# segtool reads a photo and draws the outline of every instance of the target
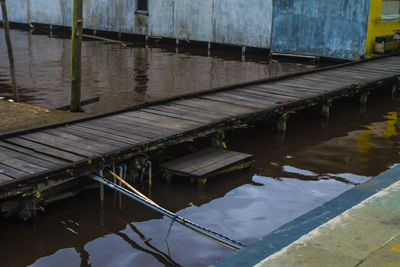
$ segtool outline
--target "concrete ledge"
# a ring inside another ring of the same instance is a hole
[[[285,225],[273,232],[261,238],[257,241],[249,245],[245,248],[223,259],[212,266],[252,266],[259,263],[273,254],[279,251],[308,233],[320,226],[324,224],[385,188],[400,180],[400,166],[396,166],[391,169],[375,177],[369,181],[342,194],[332,200]],[[330,256],[335,257],[335,255]]]

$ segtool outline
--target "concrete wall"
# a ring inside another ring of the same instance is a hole
[[[272,41],[271,47],[273,52],[322,56],[346,59],[358,59],[364,52],[366,42],[370,1],[372,0],[336,0],[332,1],[326,0],[280,0],[273,2],[273,18]]]
[[[270,47],[272,20],[272,0],[149,0],[149,16],[135,14],[135,0],[84,0],[84,27],[92,29],[115,31],[173,38],[238,45],[266,48]],[[20,22],[24,23],[33,22],[67,26],[71,26],[71,20],[72,0],[13,0],[7,2],[9,13],[9,20],[13,22]]]

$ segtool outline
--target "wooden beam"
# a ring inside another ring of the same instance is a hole
[[[5,0],[0,0],[2,11],[2,15],[3,23],[5,38],[7,46],[8,57],[9,57],[10,72],[12,84],[13,96],[14,101],[18,102],[19,100],[19,96],[18,89],[16,85],[15,69],[13,52],[11,40],[10,35],[8,18],[6,4]]]
[[[81,92],[81,48],[82,44],[83,24],[83,0],[74,0],[73,5],[73,21],[72,26],[71,49],[71,86],[70,109],[71,112],[80,112]]]

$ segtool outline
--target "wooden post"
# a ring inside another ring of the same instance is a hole
[[[321,117],[325,119],[329,119],[330,113],[330,108],[332,104],[330,103],[333,103],[329,100],[328,100],[322,105],[321,116]]]
[[[14,62],[13,51],[12,46],[9,29],[9,24],[8,20],[6,4],[5,0],[0,0],[1,4],[2,12],[3,25],[4,29],[5,38],[7,46],[8,56],[9,58],[10,72],[12,84],[13,93],[13,97],[14,101],[18,102],[19,100],[19,96],[18,89],[16,85],[15,69]]]
[[[289,114],[285,113],[283,114],[281,114],[278,119],[277,124],[277,128],[278,132],[282,133],[286,133],[287,129],[287,121],[289,118]]]
[[[70,110],[72,112],[80,112],[81,90],[81,48],[82,44],[83,22],[83,0],[74,0],[73,5],[73,20],[72,27],[71,50],[71,87]]]

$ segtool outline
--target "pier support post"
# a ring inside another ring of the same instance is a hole
[[[165,181],[167,185],[173,184],[172,183],[173,179],[173,175],[169,173],[168,173],[164,175]]]
[[[268,64],[271,64],[273,59],[273,57],[272,50],[269,50],[268,55]]]
[[[395,79],[392,86],[392,97],[395,97],[399,95],[400,79],[400,77],[399,77]]]
[[[211,142],[211,146],[215,148],[219,148],[226,149],[227,147],[225,141],[225,134],[224,130],[218,129],[215,134],[212,138]]]
[[[206,189],[207,189],[207,179],[205,178],[199,178],[201,179],[197,179],[197,186],[198,190],[203,191]]]
[[[81,99],[81,48],[82,44],[83,22],[83,0],[74,0],[73,5],[73,19],[72,28],[71,51],[71,88],[70,111],[73,112],[77,112],[81,111],[80,105]]]
[[[246,48],[244,45],[242,48],[242,61],[245,61],[246,57]]]
[[[321,116],[324,119],[329,119],[330,113],[330,109],[332,105],[331,101],[327,100],[329,101],[327,101],[322,105]]]
[[[2,16],[5,39],[6,42],[10,68],[10,74],[12,83],[13,97],[14,101],[19,102],[19,96],[18,89],[16,83],[15,68],[14,63],[14,59],[12,45],[10,35],[8,18],[6,5],[6,1],[4,0],[0,0],[1,7],[2,11]]]
[[[361,106],[365,106],[367,105],[368,95],[369,93],[367,92],[363,92],[365,93],[361,93],[360,98],[360,102]]]
[[[207,46],[208,51],[207,49],[208,53],[208,57],[210,57],[211,53],[211,43],[209,42]]]
[[[285,113],[284,113],[280,115],[277,122],[277,128],[278,132],[282,133],[286,133],[287,129],[287,121],[289,118],[289,114]]]

